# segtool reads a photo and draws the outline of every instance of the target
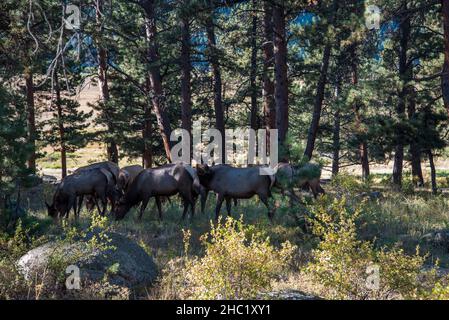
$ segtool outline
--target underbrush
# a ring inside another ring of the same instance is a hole
[[[273,197],[278,209],[272,224],[267,217],[266,210],[257,198],[239,202],[237,207],[232,207],[232,214],[240,219],[222,219],[221,224],[211,224],[215,203],[211,198],[204,215],[198,213],[191,219],[181,220],[181,204],[176,198],[164,205],[164,221],[159,221],[152,203],[141,221],[136,220],[137,210],[133,208],[123,221],[95,220],[96,215],[83,211],[80,221],[71,220],[63,227],[54,224],[39,211],[26,215],[13,231],[3,232],[0,238],[0,299],[111,298],[128,298],[171,299],[264,298],[272,290],[294,289],[329,299],[440,299],[449,298],[445,267],[449,265],[448,243],[436,243],[424,239],[427,234],[448,230],[449,212],[449,200],[443,195],[436,196],[419,193],[401,193],[378,188],[373,180],[364,182],[352,176],[340,175],[324,187],[327,195],[314,200],[310,195],[300,194],[301,203],[292,202],[278,193]],[[94,283],[84,286],[82,292],[66,291],[62,282],[66,261],[55,258],[49,268],[51,272],[33,280],[25,279],[17,269],[16,262],[24,253],[36,246],[50,240],[64,243],[88,230],[94,224],[100,230],[111,230],[131,237],[152,256],[161,271],[159,279],[147,292],[136,296],[119,288],[108,287],[106,283]]]

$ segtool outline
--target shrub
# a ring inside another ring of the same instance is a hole
[[[360,214],[360,208],[354,209],[348,206],[346,201],[343,197],[341,200],[334,200],[322,199],[311,209],[315,218],[311,219],[313,233],[321,239],[318,246],[312,253],[312,259],[305,271],[316,281],[324,287],[324,295],[329,298],[344,299],[387,299],[405,297],[414,297],[425,288],[426,283],[420,279],[425,258],[420,256],[418,247],[414,255],[406,255],[401,248],[385,249],[376,249],[373,243],[368,241],[362,241],[357,238],[357,232],[356,221]]]
[[[224,223],[219,223],[215,226],[211,223],[211,231],[200,237],[206,253],[203,257],[190,257],[186,255],[181,259],[176,259],[170,262],[162,272],[162,278],[160,284],[160,297],[167,298],[220,299],[246,299],[255,298],[259,292],[271,289],[271,281],[278,276],[289,266],[295,247],[288,242],[283,243],[279,250],[270,244],[270,239],[260,232],[256,230],[254,226],[247,226],[243,224],[242,219],[236,220],[228,217]],[[188,253],[190,233],[184,232],[185,253]]]

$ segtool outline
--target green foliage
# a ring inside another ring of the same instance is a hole
[[[271,280],[282,272],[288,265],[295,248],[288,242],[282,243],[282,248],[278,250],[271,245],[269,239],[251,226],[244,225],[242,221],[229,218],[222,224],[212,225],[209,233],[202,236],[202,241],[205,248],[205,257],[194,259],[187,263],[187,279],[192,287],[191,292],[192,298],[199,299],[244,299],[255,298],[260,291],[269,289]]]
[[[330,298],[345,299],[389,299],[401,297],[411,297],[424,288],[423,282],[419,279],[425,259],[420,253],[417,247],[415,255],[406,255],[402,249],[396,247],[389,250],[385,248],[376,249],[372,242],[359,240],[357,236],[357,227],[356,222],[360,215],[360,208],[351,209],[344,198],[340,200],[328,201],[322,200],[313,210],[314,218],[311,222],[313,226],[313,231],[315,235],[321,238],[319,245],[312,253],[312,261],[307,267],[306,272],[310,274],[314,280],[323,286],[326,296]],[[378,274],[370,274],[372,270],[378,270]]]
[[[211,225],[211,231],[200,237],[205,251],[204,256],[200,257],[187,255],[191,235],[190,231],[184,231],[184,257],[173,259],[169,262],[162,272],[159,288],[161,298],[222,299],[249,299],[254,298],[263,291],[270,289],[272,280],[281,275],[283,271],[287,270],[296,247],[287,242],[282,243],[279,250],[270,244],[270,239],[253,226],[243,224],[242,219],[236,220],[229,217],[222,223]]]

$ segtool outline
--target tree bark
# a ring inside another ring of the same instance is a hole
[[[449,113],[449,1],[445,0],[441,0],[442,6],[443,29],[444,35],[444,56],[443,73],[441,79],[442,92],[444,104],[448,113]]]
[[[146,34],[148,45],[147,55],[149,66],[148,76],[151,90],[151,98],[159,129],[161,135],[166,156],[169,161],[171,161],[171,153],[170,155],[171,145],[170,136],[171,132],[170,121],[167,113],[165,109],[164,96],[159,64],[160,62],[159,56],[157,48],[156,35],[157,33],[154,6],[154,0],[144,0],[140,2],[145,14],[145,22]]]
[[[408,82],[410,79],[411,66],[407,66],[407,57],[408,43],[410,35],[410,16],[406,14],[403,18],[399,28],[400,32],[399,64],[399,76],[402,83],[402,87],[399,93],[399,100],[396,110],[396,112],[400,122],[405,120],[405,113],[406,101],[408,93]],[[396,131],[396,141],[393,170],[393,184],[396,189],[401,189],[402,185],[403,164],[404,154],[403,134],[399,127]],[[407,2],[404,0],[402,4],[404,10],[407,10]]]
[[[192,104],[191,97],[191,63],[190,54],[191,50],[190,37],[190,29],[189,20],[188,16],[183,15],[180,22],[181,28],[181,54],[180,58],[181,74],[181,116],[182,128],[186,130],[191,133],[192,122],[191,115]]]
[[[331,39],[328,39],[324,48],[320,74],[317,85],[317,89],[315,97],[311,124],[309,128],[306,148],[304,154],[309,160],[312,158],[314,148],[320,120],[323,100],[324,98],[325,88],[327,81],[327,74],[329,65],[330,55],[332,47]],[[334,22],[336,12],[338,8],[338,1],[334,0],[332,4],[332,12],[330,17],[328,26],[332,26]]]
[[[338,175],[339,171],[340,147],[340,111],[341,110],[337,109],[334,114],[334,119],[333,140],[333,149],[332,170],[332,176]]]
[[[26,94],[27,116],[28,141],[31,147],[31,152],[27,161],[28,168],[34,173],[36,172],[36,127],[35,116],[34,93],[33,78],[33,74],[30,67],[25,67],[25,78]]]
[[[368,179],[370,172],[368,154],[368,148],[367,144],[366,139],[362,139],[359,145],[358,151],[361,165],[362,167],[362,179],[364,180]],[[358,60],[356,51],[357,49],[357,44],[355,44],[350,48],[351,52],[351,81],[353,86],[356,87],[358,84]],[[360,112],[360,105],[359,101],[355,101],[353,105],[353,109],[355,120],[355,127],[356,131],[360,136],[362,129],[362,122]]]
[[[288,160],[288,153],[285,146],[289,124],[288,119],[289,113],[288,90],[287,63],[287,46],[286,37],[285,14],[285,9],[283,5],[279,3],[275,3],[273,6],[272,16],[273,14],[273,31],[275,76],[275,97],[276,119],[278,134],[281,161],[285,161]]]
[[[412,175],[412,179],[414,184],[419,187],[424,185],[424,181],[421,164],[421,151],[419,148],[419,144],[414,141],[416,141],[414,138],[410,145],[410,150],[409,148],[411,163]],[[409,120],[413,120],[416,116],[416,93],[414,89],[415,88],[411,88],[407,107],[408,115]]]
[[[216,47],[216,40],[214,22],[214,7],[212,1],[209,1],[209,15],[206,21],[206,30],[208,42],[209,57],[209,61],[212,67],[213,80],[214,102],[214,106],[216,122],[216,129],[219,130],[222,136],[222,154],[223,160],[225,157],[225,136],[224,117],[224,113],[222,101],[222,83],[220,66],[218,60],[218,51]]]
[[[336,103],[337,107],[334,113],[334,118],[333,141],[333,147],[332,170],[332,176],[336,176],[339,172],[339,168],[340,168],[339,164],[340,156],[340,147],[341,149],[340,140],[340,127],[341,123],[340,110],[339,106]],[[340,79],[338,79],[337,82],[336,87],[335,102],[337,102],[340,94]]]
[[[276,129],[276,110],[274,100],[274,84],[272,78],[272,72],[274,60],[273,45],[273,36],[272,7],[268,0],[264,0],[263,6],[264,16],[263,24],[264,32],[263,55],[263,61],[262,90],[263,102],[264,124],[267,131],[267,149],[271,148],[270,147],[269,129]]]
[[[97,47],[98,69],[98,74],[100,94],[100,100],[102,104],[103,110],[103,114],[106,120],[107,124],[107,128],[109,132],[114,132],[114,126],[113,122],[111,118],[108,102],[110,99],[107,70],[107,51],[104,47],[101,39],[97,39],[96,43]],[[108,160],[118,164],[118,148],[116,142],[110,138],[106,140],[107,146],[107,152]],[[103,32],[102,21],[103,0],[97,0],[96,7],[96,16],[97,30],[100,34]]]
[[[67,157],[66,153],[67,153],[66,147],[65,136],[65,132],[63,116],[62,104],[60,91],[59,80],[57,72],[55,72],[55,104],[57,109],[58,123],[58,127],[60,143],[61,166],[61,175],[64,179],[67,175]]]
[[[253,12],[252,23],[250,33],[251,58],[250,75],[250,93],[251,99],[250,122],[250,127],[255,130],[259,129],[258,128],[258,116],[257,95],[258,95],[256,82],[257,74],[257,53],[258,49],[257,44],[257,26],[258,22],[256,10],[256,2],[257,1],[253,0],[252,4]]]
[[[428,154],[430,168],[431,174],[431,182],[432,192],[433,194],[437,194],[437,188],[436,175],[436,171],[434,162],[433,155],[431,150],[428,150],[427,154]]]

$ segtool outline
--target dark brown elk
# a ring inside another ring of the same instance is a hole
[[[81,172],[75,173],[65,177],[58,186],[53,197],[53,203],[50,205],[46,202],[48,214],[54,218],[61,217],[68,217],[70,210],[73,209],[76,217],[77,218],[79,214],[77,207],[77,197],[89,195],[101,200],[103,207],[101,211],[97,201],[97,208],[100,214],[104,215],[107,205],[107,194],[114,194],[116,191],[112,176],[110,172],[103,168],[97,168],[95,169],[85,170]]]
[[[218,220],[221,207],[224,200],[226,200],[227,213],[230,215],[231,203],[231,199],[247,199],[252,197],[257,194],[268,210],[268,216],[270,220],[274,217],[275,207],[270,208],[269,199],[271,196],[271,188],[274,182],[274,176],[260,175],[260,167],[257,166],[244,168],[235,168],[228,165],[218,165],[211,167],[207,165],[197,165],[196,169],[201,183],[206,189],[214,191],[217,195],[217,201],[215,211],[215,219]]]
[[[123,190],[125,193],[127,189],[128,189],[132,182],[137,176],[140,172],[144,170],[143,166],[137,165],[132,165],[121,168],[119,172],[117,184],[118,189]]]
[[[312,163],[308,163],[301,165],[292,165],[288,163],[279,163],[277,167],[276,178],[275,186],[280,189],[283,194],[287,189],[294,196],[294,188],[310,188],[315,199],[319,194],[326,193],[320,184],[321,168],[317,165]]]
[[[189,207],[191,208],[191,214],[193,218],[195,207],[194,196],[195,192],[199,193],[199,179],[196,179],[190,166],[179,163],[177,164],[170,164],[156,168],[146,169],[139,173],[129,187],[123,198],[119,201],[115,213],[116,220],[122,220],[131,208],[141,203],[139,218],[140,220],[151,197],[155,197],[159,215],[159,219],[162,219],[162,212],[160,198],[163,196],[168,197],[179,193],[184,205],[184,209],[182,217],[185,218]]]
[[[114,163],[110,161],[104,161],[100,162],[91,164],[81,167],[77,168],[74,172],[74,174],[85,172],[94,169],[103,169],[109,172],[112,176],[112,182],[114,185],[118,183],[120,168]],[[96,205],[98,208],[98,199],[94,195],[89,197],[89,194],[86,198],[86,206],[89,211],[92,211]],[[117,192],[110,192],[106,195],[112,207],[111,210],[115,210],[114,209],[115,202],[119,199],[113,196]],[[78,198],[78,215],[81,209],[84,197],[83,195]]]

